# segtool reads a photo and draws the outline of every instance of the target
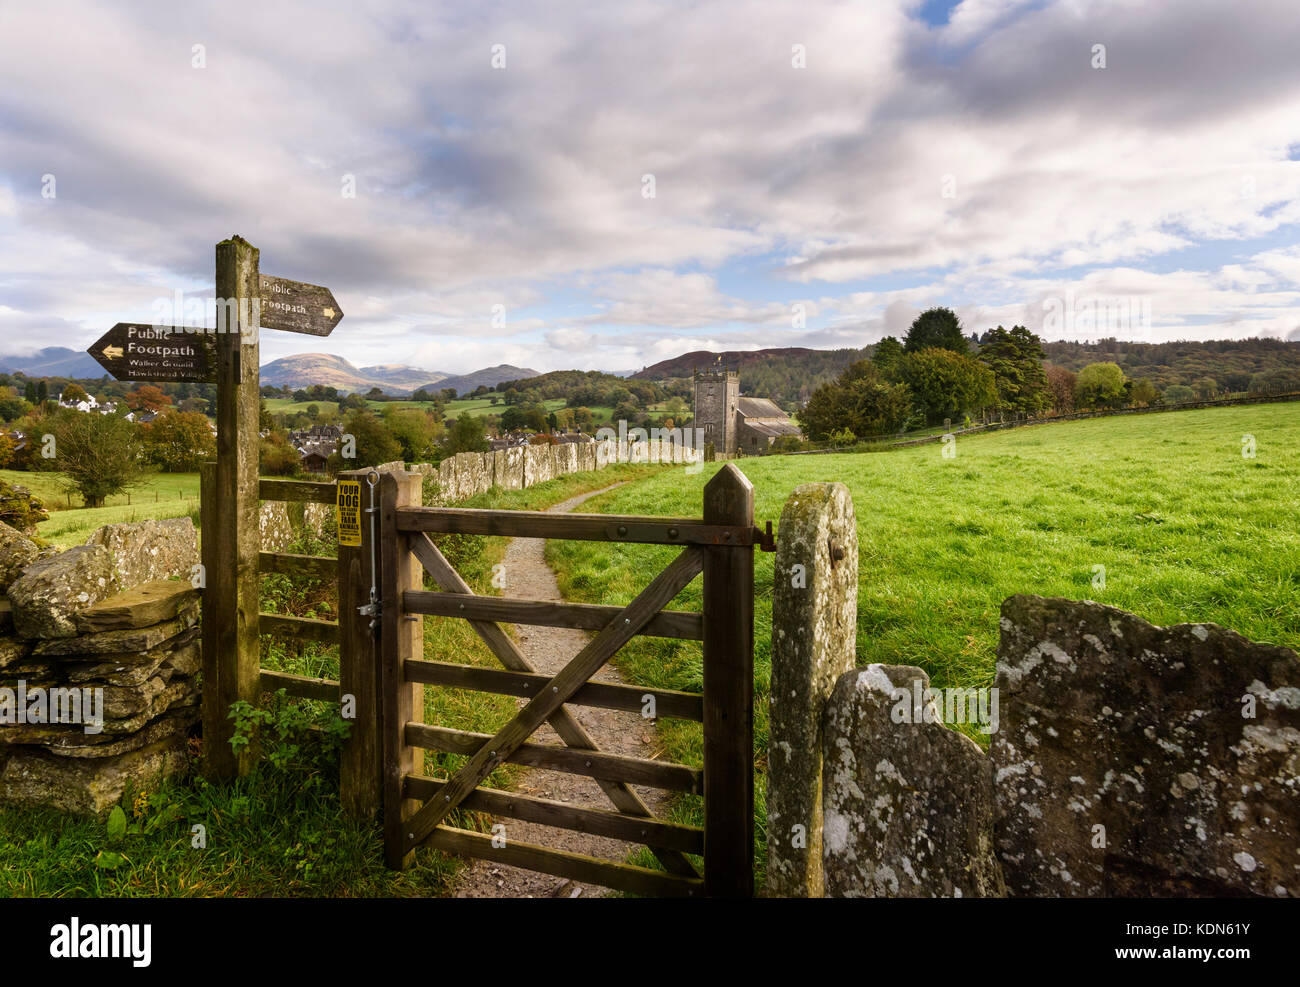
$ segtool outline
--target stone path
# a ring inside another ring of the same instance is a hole
[[[605,896],[608,889],[476,859],[459,875],[455,898]],[[655,726],[635,713],[569,705],[565,708],[579,721],[602,751],[651,758],[659,751]],[[519,538],[509,542],[504,560],[506,586],[504,594],[515,598],[562,601],[556,577],[543,558],[543,539]],[[622,861],[632,848],[621,841],[501,817],[507,839]],[[517,646],[537,671],[552,674],[561,670],[591,637],[582,630],[517,625]],[[595,782],[581,775],[527,768],[515,789],[521,793],[591,808],[612,807]],[[667,794],[659,790],[635,788],[656,816],[665,815]],[[620,483],[555,504],[549,512],[565,512]],[[611,663],[606,665],[592,680],[621,684],[625,681]],[[543,726],[529,741],[540,743],[560,743],[550,726]]]

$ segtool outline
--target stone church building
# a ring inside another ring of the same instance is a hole
[[[703,440],[707,446],[711,442],[717,452],[734,455],[738,452],[749,454],[762,454],[777,438],[788,435],[803,437],[799,428],[772,400],[740,396],[740,379],[738,370],[721,369],[695,372],[694,377],[694,428],[704,428]]]

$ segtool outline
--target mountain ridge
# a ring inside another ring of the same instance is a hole
[[[269,362],[261,366],[261,383],[277,387],[303,388],[313,385],[331,386],[341,391],[365,393],[376,386],[387,394],[397,396],[408,395],[420,389],[432,392],[451,387],[461,394],[485,384],[491,388],[502,381],[537,376],[537,371],[504,364],[480,369],[459,376],[401,364],[381,364],[358,368],[344,357],[325,353],[307,353],[284,357]]]

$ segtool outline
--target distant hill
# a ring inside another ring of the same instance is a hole
[[[365,392],[377,387],[390,395],[408,395],[420,387],[433,388],[442,386],[448,375],[440,372],[398,364],[386,364],[359,368],[343,357],[322,353],[308,353],[281,358],[263,365],[260,369],[261,383],[278,387],[303,388],[313,384],[334,387],[343,392]]]
[[[855,361],[865,358],[871,348],[854,349],[820,350],[800,347],[788,347],[746,351],[694,351],[656,364],[631,375],[633,379],[660,381],[675,378],[689,378],[695,370],[739,365],[741,394],[772,399],[787,407],[805,400],[817,386],[834,378]]]
[[[359,373],[364,377],[382,382],[393,387],[412,391],[431,382],[443,381],[449,375],[398,364],[386,364],[359,368]]]
[[[310,353],[280,358],[264,365],[260,369],[261,384],[280,387],[303,388],[314,384],[332,387],[345,392],[366,391],[373,387],[385,388],[386,382],[366,375],[346,359],[332,354]]]
[[[1047,362],[1078,371],[1090,363],[1116,361],[1130,378],[1150,380],[1161,391],[1174,384],[1192,385],[1209,377],[1223,390],[1245,391],[1258,375],[1288,375],[1300,381],[1300,341],[1287,341],[1271,337],[1236,340],[1184,341],[1149,343],[1107,339],[1084,343],[1060,341],[1042,343]],[[633,379],[658,381],[690,377],[694,370],[739,364],[742,395],[768,397],[786,406],[804,401],[814,388],[838,375],[850,363],[870,356],[873,345],[861,349],[817,350],[798,347],[726,352],[695,351],[655,364],[632,375]]]
[[[492,388],[503,382],[530,378],[539,376],[539,371],[503,364],[459,376],[443,377],[420,385],[430,392],[454,387],[458,395],[466,395],[481,386]]]
[[[1065,341],[1045,342],[1043,348],[1048,362],[1076,371],[1093,362],[1116,362],[1129,377],[1146,379],[1162,390],[1173,384],[1189,385],[1209,377],[1220,387],[1234,392],[1246,390],[1256,375],[1290,374],[1290,379],[1300,379],[1300,341],[1290,342],[1275,338],[1251,338],[1239,340],[1183,341],[1151,343],[1104,339],[1089,344]]]
[[[64,347],[56,346],[42,349],[29,356],[0,356],[0,372],[14,373],[21,372],[30,377],[55,377],[89,379],[98,379],[107,372],[85,351],[74,350]]]

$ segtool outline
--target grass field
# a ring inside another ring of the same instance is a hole
[[[1160,625],[1187,621],[1220,623],[1256,640],[1300,647],[1300,407],[1280,404],[1099,419],[1035,427],[958,439],[955,458],[944,459],[939,444],[874,454],[789,456],[743,459],[737,464],[755,484],[757,520],[778,520],[784,500],[800,482],[840,481],[852,492],[861,542],[857,661],[914,664],[926,669],[936,687],[990,685],[993,679],[1000,603],[1015,592],[1098,600],[1136,613]],[[675,553],[669,548],[551,541],[546,549],[566,596],[579,602],[627,602]],[[584,511],[697,516],[711,467],[698,476],[676,469],[589,501]],[[702,683],[699,644],[644,637],[619,654],[615,661],[636,684],[698,691]],[[761,776],[765,760],[774,556],[756,555],[756,762]],[[666,758],[700,764],[699,726],[665,719],[660,724]],[[700,608],[698,579],[673,604],[674,609]],[[679,803],[680,819],[700,823],[698,799]],[[755,821],[761,836],[765,813],[760,782]],[[1255,439],[1256,458],[1242,457],[1244,435]],[[1104,589],[1092,582],[1104,565]]]
[[[38,536],[62,549],[83,543],[95,530],[103,525],[191,515],[198,524],[199,498],[199,473],[168,474],[162,473],[150,474],[141,485],[108,498],[105,506],[98,508],[82,508],[80,497],[74,493],[70,499],[60,484],[60,474],[52,472],[30,472],[0,470],[0,479],[26,488],[41,501],[51,517],[38,525]]]

